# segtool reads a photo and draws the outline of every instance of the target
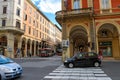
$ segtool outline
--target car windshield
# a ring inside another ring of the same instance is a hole
[[[2,56],[0,56],[0,64],[4,64],[11,63],[14,62],[9,58]]]

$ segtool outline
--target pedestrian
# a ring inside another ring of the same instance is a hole
[[[31,57],[31,54],[29,49],[27,52],[27,56],[30,57]]]
[[[17,47],[16,53],[17,57],[21,57],[20,53],[20,49],[18,48]]]

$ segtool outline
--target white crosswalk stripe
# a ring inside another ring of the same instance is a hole
[[[48,74],[50,75],[45,76],[44,79],[44,80],[48,80],[46,79],[51,80],[113,80],[109,77],[108,76],[108,75],[104,73],[104,70],[103,72],[101,68],[90,67],[86,68],[65,68],[63,65],[59,67],[52,72]]]

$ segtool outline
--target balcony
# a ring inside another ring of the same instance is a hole
[[[24,34],[24,30],[21,29],[17,27],[12,27],[14,26],[10,27],[12,26],[8,26],[4,27],[0,27],[0,32],[7,32],[5,31],[10,32],[11,32],[15,34],[18,34],[23,35]]]
[[[76,17],[80,16],[78,17],[91,16],[93,12],[93,11],[91,7],[87,8],[83,8],[70,10],[71,11],[64,10],[56,12],[56,19],[60,19],[64,17],[64,18],[67,17]]]

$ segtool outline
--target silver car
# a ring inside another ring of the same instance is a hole
[[[20,65],[13,61],[9,58],[6,57],[2,55],[0,55],[0,74],[1,80],[10,79],[17,78],[15,77],[20,77],[22,74],[22,67]]]
[[[0,72],[0,80],[4,80],[5,79],[5,75],[1,70]]]

